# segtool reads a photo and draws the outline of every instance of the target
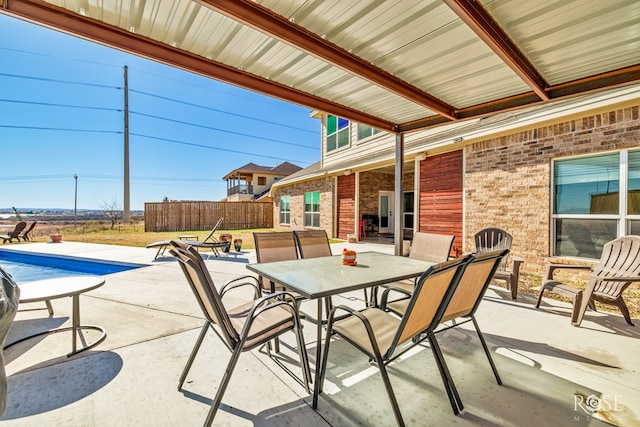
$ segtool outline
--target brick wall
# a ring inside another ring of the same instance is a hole
[[[627,108],[581,118],[484,141],[465,147],[466,170],[465,175],[465,252],[474,249],[473,235],[483,228],[490,226],[501,227],[513,235],[513,253],[524,258],[523,270],[541,274],[550,254],[550,208],[551,160],[557,158],[640,146],[640,129],[639,106]]]
[[[329,177],[311,181],[289,185],[283,188],[276,189],[273,197],[274,203],[274,227],[279,229],[292,230],[299,230],[304,229],[304,193],[314,191],[320,191],[320,228],[325,230],[331,238],[333,235],[333,196],[334,178]],[[290,223],[288,226],[279,224],[280,197],[283,195],[290,195]]]

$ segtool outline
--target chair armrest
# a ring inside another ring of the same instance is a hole
[[[252,286],[254,289],[254,298],[258,298],[262,297],[261,288],[258,279],[255,277],[250,275],[246,275],[233,279],[229,280],[222,286],[220,290],[220,295],[222,299],[226,292],[240,287],[247,286]],[[249,279],[248,281],[240,282],[242,280],[246,280]]]
[[[602,281],[610,281],[631,282],[640,282],[640,277],[632,276],[628,277],[622,276],[618,277],[612,276],[594,276],[591,278],[596,279]]]
[[[556,269],[571,269],[584,270],[593,271],[593,266],[584,265],[568,264],[548,264],[546,268],[545,274],[542,281],[548,281],[553,280],[553,274]]]
[[[411,297],[412,293],[405,290],[405,289],[394,287],[388,287],[383,291],[380,302],[379,306],[383,311],[384,309],[385,311],[388,298],[388,294],[392,291],[403,294],[406,297],[400,299],[406,299]]]

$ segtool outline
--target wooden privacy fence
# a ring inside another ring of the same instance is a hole
[[[220,229],[273,228],[273,204],[269,202],[216,202],[194,201],[176,201],[174,202],[153,202],[145,203],[144,217],[145,221],[145,231],[182,231],[211,229],[221,216],[225,219]]]

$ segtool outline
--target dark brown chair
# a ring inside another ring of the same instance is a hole
[[[22,221],[22,222],[17,223],[13,231],[10,232],[5,235],[0,235],[0,239],[2,239],[4,244],[8,241],[9,243],[13,243],[12,240],[15,239],[19,240],[20,233],[24,230],[26,226],[26,222]]]
[[[502,250],[511,250],[513,238],[509,233],[504,230],[497,228],[486,228],[476,233],[474,237],[476,249],[476,253],[481,253]],[[499,267],[494,276],[494,280],[504,280],[508,288],[511,292],[512,299],[516,301],[517,297],[519,278],[519,273],[523,260],[517,256],[507,255],[503,259]]]
[[[320,386],[324,380],[332,335],[336,334],[365,354],[377,364],[398,425],[405,425],[385,367],[407,351],[428,338],[446,390],[455,415],[462,407],[462,403],[456,390],[433,333],[440,322],[448,304],[457,286],[465,266],[474,256],[469,256],[431,266],[418,280],[412,295],[401,318],[380,308],[371,307],[358,311],[346,306],[337,306],[333,308],[329,317],[327,328],[325,346],[320,375]],[[340,310],[352,314],[344,319],[337,320],[336,312]]]
[[[38,221],[35,221],[31,223],[29,227],[25,228],[23,232],[18,236],[17,237],[18,241],[22,240],[23,241],[29,241],[31,237],[30,238],[30,234],[33,230],[37,222]]]
[[[628,286],[634,282],[640,282],[640,236],[624,236],[606,243],[603,248],[600,260],[596,266],[592,267],[582,265],[560,264],[548,264],[536,306],[539,307],[545,290],[570,298],[573,302],[573,309],[571,321],[574,326],[580,326],[588,306],[595,310],[595,301],[605,304],[615,306],[619,308],[628,324],[633,325],[628,309],[622,295]],[[593,274],[584,289],[553,280],[553,272],[558,269],[573,269],[592,270]]]
[[[218,291],[199,252],[193,247],[175,241],[170,253],[177,258],[185,276],[202,310],[205,320],[199,336],[189,357],[179,381],[178,389],[181,390],[187,375],[209,328],[213,329],[232,354],[205,421],[205,425],[211,425],[221,402],[240,354],[265,344],[270,356],[269,341],[276,339],[285,332],[291,331],[296,335],[298,353],[302,370],[302,379],[294,377],[309,392],[310,372],[302,329],[295,301],[292,295],[285,292],[279,292],[261,297],[259,284],[253,276],[246,276],[228,282]],[[227,292],[243,286],[251,286],[254,291],[254,298],[238,307],[227,309],[222,301]]]

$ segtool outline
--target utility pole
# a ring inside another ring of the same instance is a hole
[[[77,178],[78,178],[77,174],[74,174],[75,186],[74,208],[74,230],[76,229],[77,225]]]
[[[128,66],[124,65],[124,70],[124,197],[123,220],[126,225],[130,222],[130,186],[129,163],[129,116],[128,93]]]

